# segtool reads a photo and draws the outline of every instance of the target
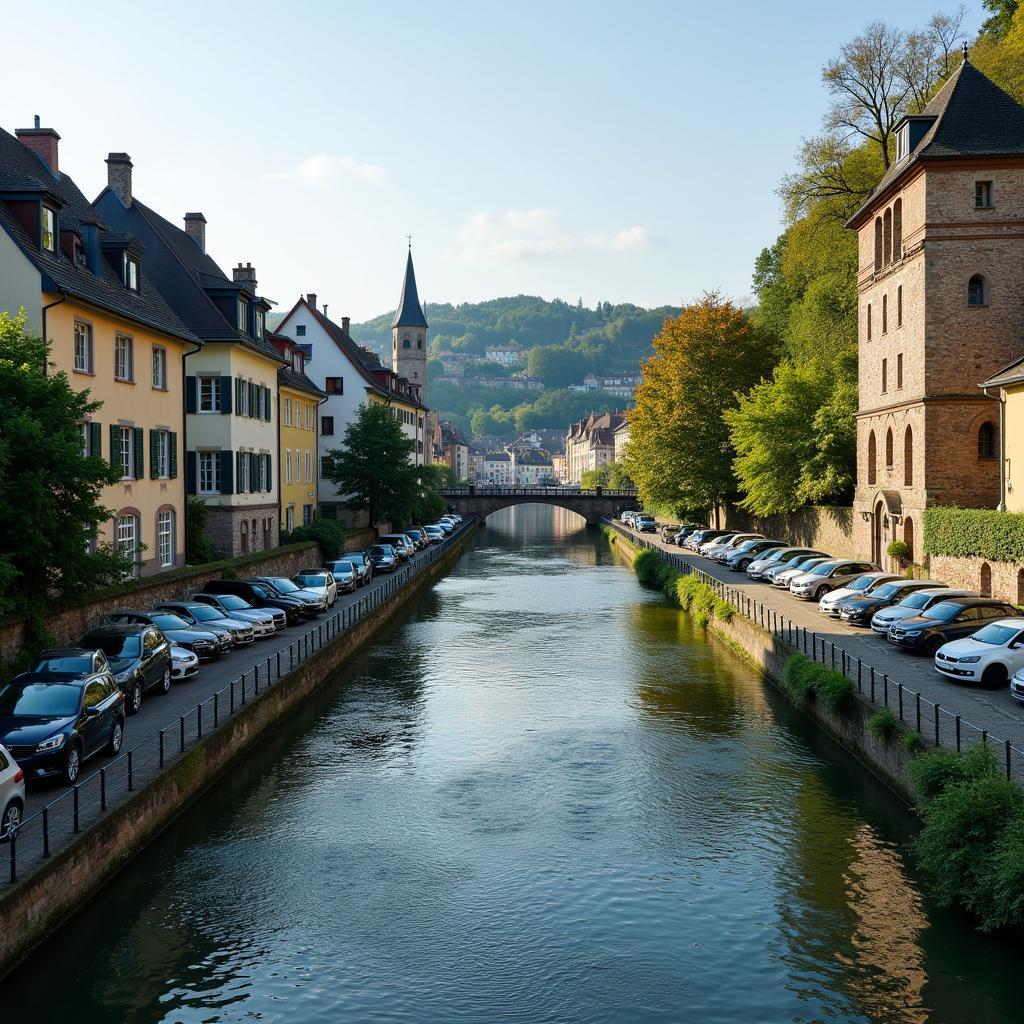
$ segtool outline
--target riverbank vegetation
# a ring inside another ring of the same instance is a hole
[[[673,604],[692,615],[699,626],[706,628],[712,617],[727,623],[736,613],[736,607],[720,598],[714,588],[703,582],[694,573],[681,574],[649,548],[636,553],[633,560],[633,568],[642,585],[661,590]]]
[[[842,673],[818,663],[801,654],[793,654],[787,660],[781,682],[784,690],[798,706],[813,698],[828,714],[838,717],[848,714],[854,705],[855,696],[852,682]]]

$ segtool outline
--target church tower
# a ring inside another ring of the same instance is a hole
[[[400,299],[392,325],[393,341],[393,370],[419,387],[421,400],[426,402],[426,334],[428,327],[418,296],[410,245]]]

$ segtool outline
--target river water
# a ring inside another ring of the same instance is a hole
[[[325,1022],[697,1022],[701,1024],[806,1021],[1019,1023],[1024,1017],[1018,950],[974,932],[966,922],[928,906],[909,865],[907,815],[890,795],[783,703],[751,670],[721,646],[709,646],[681,614],[641,587],[594,532],[568,511],[525,505],[491,516],[457,566],[315,698],[1,987],[5,1018],[27,1022]]]

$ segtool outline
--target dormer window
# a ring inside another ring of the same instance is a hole
[[[245,299],[239,298],[237,301],[237,328],[241,331],[245,331],[247,322],[247,308],[248,304]]]
[[[132,256],[125,252],[122,257],[122,279],[125,286],[132,290],[137,292],[139,289],[139,262],[137,258]]]
[[[41,244],[42,248],[50,252],[55,252],[56,242],[56,211],[49,206],[43,205],[41,211]]]
[[[261,340],[264,338],[265,326],[265,315],[264,311],[260,310],[256,314],[256,337]]]
[[[907,123],[897,132],[896,141],[896,157],[897,161],[905,159],[909,154],[910,147],[909,142],[910,127]]]
[[[292,352],[292,367],[295,372],[303,372],[303,358],[299,352]]]

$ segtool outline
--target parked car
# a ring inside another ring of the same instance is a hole
[[[195,676],[199,670],[199,657],[192,651],[172,644],[171,651],[172,678],[177,681],[183,680]]]
[[[272,636],[276,631],[275,621],[270,611],[255,608],[243,598],[231,592],[204,592],[191,595],[191,601],[208,604],[228,617],[251,623],[256,639]]]
[[[777,566],[788,565],[800,559],[822,555],[823,553],[814,549],[797,546],[785,546],[767,552],[760,558],[753,561],[747,569],[747,574],[750,579],[755,580],[766,578],[766,572],[769,568]]]
[[[445,534],[442,528],[432,524],[433,525],[428,525],[423,528],[431,543],[439,543],[444,540]]]
[[[741,571],[745,572],[747,568],[754,559],[772,550],[781,546],[782,542],[772,539],[756,539],[746,541],[729,553],[724,563],[727,567],[735,571]]]
[[[304,614],[308,617],[318,615],[326,609],[326,601],[323,595],[300,587],[290,579],[285,577],[269,576],[254,577],[254,581],[271,587],[278,595],[301,602]]]
[[[199,658],[213,658],[229,652],[232,646],[230,639],[225,635],[219,635],[187,621],[174,612],[157,610],[147,612],[134,609],[119,609],[107,614],[106,621],[149,624],[157,626],[172,645],[192,652]]]
[[[963,590],[956,590],[945,587],[937,587],[911,593],[895,605],[878,611],[872,618],[871,627],[874,632],[887,636],[890,626],[903,619],[914,617],[940,601],[955,597],[975,597],[980,596],[975,592]]]
[[[343,593],[354,592],[361,584],[361,574],[360,569],[353,560],[349,559],[333,560],[325,563],[325,568],[332,574],[338,591]]]
[[[263,619],[268,613],[272,619],[274,630],[278,632],[301,621],[305,608],[302,602],[291,597],[283,599],[274,589],[258,579],[240,580],[221,580],[208,581],[204,588],[204,592],[221,595],[233,595],[243,600],[253,609],[263,613]],[[235,615],[240,619],[251,619],[251,616]],[[257,630],[257,637],[261,633]]]
[[[709,555],[714,561],[725,564],[730,556],[747,543],[762,539],[764,535],[756,534],[737,534],[727,541],[721,540],[712,546]]]
[[[125,695],[125,708],[130,716],[140,711],[144,691],[154,689],[160,694],[169,693],[172,683],[172,672],[170,660],[170,644],[158,627],[149,624],[131,623],[107,623],[94,628],[79,641],[79,646],[99,649],[106,655],[114,680]]]
[[[26,798],[24,772],[9,750],[0,745],[0,814],[0,842],[8,841],[17,835],[24,813]]]
[[[344,559],[350,561],[356,566],[360,573],[360,581],[359,585],[363,586],[371,581],[373,573],[373,569],[371,564],[367,558],[365,552],[348,552],[343,555]],[[425,546],[429,546],[431,542],[424,527],[423,531],[426,542]]]
[[[412,528],[403,532],[410,539],[417,550],[421,550],[428,545],[428,541],[423,531],[417,528]]]
[[[435,525],[441,528],[445,535],[448,535],[454,532],[455,524],[442,518],[437,521],[434,525]]]
[[[380,543],[385,543],[390,544],[395,551],[399,558],[400,562],[405,562],[411,559],[415,553],[415,547],[405,533],[384,535],[379,538]]]
[[[882,583],[859,596],[845,600],[841,606],[840,617],[843,621],[853,625],[869,626],[874,615],[878,611],[897,603],[903,598],[916,591],[940,585],[942,581],[914,580],[904,578]]]
[[[993,620],[1016,617],[1018,613],[1016,608],[1008,603],[990,598],[963,597],[944,600],[933,605],[917,616],[902,619],[892,625],[887,635],[888,641],[906,650],[924,653],[933,657],[943,645],[955,639],[970,635]]]
[[[702,524],[686,524],[680,526],[675,536],[674,543],[678,546],[683,546],[687,538],[693,533],[703,528]]]
[[[675,538],[679,531],[679,525],[663,525],[660,529],[660,535],[663,542],[671,545],[675,544]]]
[[[863,574],[879,570],[879,566],[867,561],[834,559],[820,563],[807,572],[796,577],[790,582],[789,589],[791,594],[805,600],[820,601],[829,591],[844,587]]]
[[[1010,696],[1019,702],[1024,702],[1024,669],[1019,669],[1012,677],[1010,683]]]
[[[367,556],[375,573],[394,572],[398,566],[398,558],[389,544],[374,544],[367,550]],[[426,528],[429,532],[431,527]]]
[[[96,649],[70,648],[49,649],[40,653],[29,672],[38,673],[55,672],[72,674],[82,678],[110,671],[109,663],[103,651]]]
[[[56,777],[71,785],[77,781],[82,763],[101,750],[115,756],[120,750],[123,740],[125,713],[124,695],[109,672],[83,679],[71,674],[51,673],[26,673],[0,688],[0,743],[8,751],[28,779],[37,780]]]
[[[637,514],[635,510],[627,509],[622,512],[620,516],[620,520],[624,525],[631,526],[633,517]]]
[[[327,609],[333,607],[336,601],[338,588],[334,576],[330,571],[321,569],[303,569],[293,577],[292,582],[301,589],[317,594],[321,594],[325,600]]]
[[[653,516],[646,514],[641,514],[635,517],[633,525],[636,531],[642,533],[655,533],[657,528],[656,520]]]
[[[186,621],[199,625],[213,632],[222,632],[227,634],[235,646],[253,643],[255,639],[255,633],[251,623],[227,617],[221,611],[201,602],[189,601],[169,601],[156,604],[153,610],[171,611]]]
[[[728,544],[737,534],[734,532],[728,532],[720,536],[715,537],[701,543],[697,549],[698,553],[709,558],[712,552],[722,545]]]
[[[685,539],[684,545],[691,550],[697,551],[700,545],[714,539],[725,535],[729,531],[703,528],[690,533]]]
[[[1024,618],[1016,617],[989,623],[969,636],[949,642],[939,648],[934,657],[935,668],[942,674],[959,682],[980,682],[989,687],[1005,686],[1010,678],[1024,667]]]
[[[769,567],[765,574],[765,579],[769,581],[773,587],[788,591],[790,582],[796,577],[809,571],[822,562],[830,560],[830,556],[824,555],[817,555],[810,557],[796,559],[791,562]]]
[[[886,583],[904,578],[896,574],[879,571],[864,574],[852,581],[846,586],[830,592],[823,597],[819,603],[818,610],[822,613],[836,618],[840,617],[840,609],[845,601],[854,598],[864,596]]]

